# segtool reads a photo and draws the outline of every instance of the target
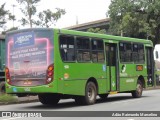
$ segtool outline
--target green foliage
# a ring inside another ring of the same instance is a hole
[[[39,12],[38,14],[38,18],[36,18],[36,19],[32,17],[37,16],[36,14],[37,12],[36,6],[38,2],[39,4],[40,0],[17,0],[18,3],[24,7],[21,8],[21,12],[23,13],[25,17],[21,17],[23,18],[19,21],[21,22],[23,26],[28,25],[30,25],[31,29],[33,25],[35,25],[43,27],[48,27],[55,23],[60,17],[66,13],[64,9],[56,8],[57,11],[54,14],[51,10],[47,9],[49,10],[44,10],[43,12]]]
[[[17,100],[16,96],[14,96],[6,94],[1,94],[0,97],[0,102],[6,103],[11,102],[18,102],[18,98]]]
[[[6,18],[5,17],[8,13],[8,11],[4,10],[4,8],[5,4],[2,4],[0,8],[0,27],[2,27],[6,22]]]
[[[109,8],[110,8],[109,12],[108,13],[111,19],[110,28],[111,33],[116,35],[120,35],[123,32],[125,36],[141,38],[147,38],[152,39],[154,43],[160,43],[160,1],[158,0],[112,0]]]
[[[7,20],[15,20],[15,16],[11,15],[11,12],[10,14],[8,10],[5,10],[5,3],[1,5],[0,8],[0,26],[1,28],[4,27],[5,23],[6,25]]]
[[[96,29],[92,28],[90,28],[86,31],[89,32],[98,33],[102,34],[106,34],[106,30],[105,29],[95,28]]]
[[[36,13],[37,12],[36,5],[39,1],[40,3],[40,0],[17,0],[18,3],[24,7],[21,8],[21,12],[24,14],[25,17],[21,17],[23,18],[19,21],[21,22],[23,26],[26,25],[28,25],[29,24],[32,29],[32,25],[35,24],[36,24],[36,22],[33,18],[33,17]]]
[[[45,10],[44,11],[39,13],[38,18],[39,16],[39,19],[36,24],[39,26],[43,27],[47,27],[47,28],[51,26],[52,24],[56,24],[55,23],[60,17],[66,13],[64,9],[56,8],[57,11],[54,13],[50,10],[49,9]]]

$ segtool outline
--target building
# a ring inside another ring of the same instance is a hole
[[[96,28],[105,29],[107,32],[108,34],[109,24],[110,19],[108,18],[104,19],[103,19],[90,22],[76,25],[65,28],[66,29],[76,30],[81,31],[86,31],[90,28]]]

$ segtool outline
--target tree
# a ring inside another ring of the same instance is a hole
[[[21,10],[25,17],[21,17],[23,18],[19,21],[21,21],[23,26],[26,25],[28,25],[29,24],[32,29],[33,24],[36,24],[36,22],[33,18],[33,17],[36,13],[37,12],[36,5],[39,1],[40,3],[40,0],[17,0],[18,4],[19,2],[21,6],[22,5],[25,7],[21,8]]]
[[[96,29],[92,28],[90,28],[86,31],[89,32],[98,33],[102,34],[106,34],[106,30],[105,29],[95,28]]]
[[[39,19],[36,24],[39,26],[43,27],[47,27],[47,28],[51,26],[53,23],[55,26],[55,22],[57,22],[57,21],[60,17],[66,13],[64,9],[56,8],[57,11],[54,13],[50,10],[49,9],[45,10],[44,11],[39,13],[38,15]]]
[[[0,27],[3,28],[5,24],[6,24],[8,20],[13,20],[14,19],[15,21],[15,16],[8,12],[10,11],[6,10],[5,9],[5,3],[1,5],[0,10]]]
[[[160,42],[160,1],[152,0],[112,0],[110,5],[109,8],[110,9],[108,13],[111,19],[110,26],[110,30],[112,33],[113,34],[118,35],[122,35],[123,32],[125,36],[141,38],[147,38],[152,39],[155,44]]]

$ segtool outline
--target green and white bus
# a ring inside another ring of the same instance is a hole
[[[95,103],[97,95],[104,100],[110,94],[130,92],[135,99],[141,97],[143,89],[154,84],[154,78],[153,45],[151,41],[147,40],[132,38],[85,32],[61,29],[41,29],[36,28],[34,29],[27,29],[14,31],[7,33],[6,38],[6,90],[8,94],[27,95],[36,94],[42,104],[57,104],[61,98],[74,98],[76,103],[89,105]]]

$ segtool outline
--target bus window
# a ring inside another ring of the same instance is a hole
[[[60,38],[60,49],[61,57],[63,61],[75,61],[75,52],[74,37],[72,36],[67,36],[61,35]]]
[[[138,62],[138,44],[133,44],[132,59],[132,61],[137,62]]]
[[[82,62],[90,61],[91,60],[90,55],[91,57],[90,52],[90,42],[89,38],[87,38],[77,37],[76,41],[77,45],[77,61]]]
[[[120,60],[121,62],[125,62],[125,57],[124,53],[125,49],[124,47],[124,43],[120,43],[119,45],[120,55]]]
[[[139,44],[138,47],[138,54],[139,54],[138,58],[139,62],[138,60],[139,63],[144,63],[145,59],[144,58],[144,45],[143,44]]]
[[[101,40],[92,40],[91,44],[92,46],[92,61],[95,62],[104,62],[104,50],[103,41]]]
[[[132,51],[132,48],[131,43],[121,43],[119,44],[120,54],[120,61],[123,62],[132,62],[132,55],[131,57],[132,53],[131,55]]]
[[[125,43],[125,49],[126,47],[125,52],[125,58],[126,56],[125,62],[132,62],[132,61],[131,57],[132,49],[131,43]]]

